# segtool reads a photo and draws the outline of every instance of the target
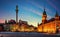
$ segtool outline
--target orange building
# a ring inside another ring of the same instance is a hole
[[[55,17],[50,19],[51,20],[47,20],[47,15],[45,9],[44,10],[42,17],[42,23],[40,24],[38,24],[37,31],[40,32],[52,33],[56,33],[58,31],[59,33],[60,29],[59,31],[60,27],[60,17],[57,13],[56,11]]]

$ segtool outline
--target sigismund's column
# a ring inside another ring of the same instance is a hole
[[[16,23],[18,23],[18,5],[16,5]]]

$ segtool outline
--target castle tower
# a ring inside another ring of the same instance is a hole
[[[47,16],[45,9],[44,10],[42,17],[42,23],[44,23],[48,20],[46,20]]]
[[[55,20],[59,20],[59,16],[56,10],[55,19]]]
[[[16,5],[16,23],[18,23],[18,5]]]

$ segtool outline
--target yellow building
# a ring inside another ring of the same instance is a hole
[[[47,15],[45,9],[44,10],[42,17],[42,23],[40,24],[38,24],[37,31],[40,32],[52,33],[56,33],[58,31],[59,33],[60,25],[60,17],[57,13],[56,11],[55,17],[50,19],[51,20],[47,20]]]
[[[14,32],[18,31],[19,32],[30,32],[34,31],[34,26],[30,25],[22,24],[21,25],[17,24],[13,24],[11,25],[10,26],[10,31]]]

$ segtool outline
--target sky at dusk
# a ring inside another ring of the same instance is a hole
[[[15,12],[16,6],[17,4],[18,6],[19,11],[18,14],[18,19],[20,19],[24,21],[27,21],[29,25],[30,24],[31,26],[31,24],[35,26],[37,26],[37,24],[42,22],[42,14],[44,10],[44,6],[47,14],[47,19],[50,19],[54,17],[56,12],[57,11],[60,16],[60,0],[0,0],[0,19],[4,19],[8,20],[13,19],[15,20],[16,19],[15,15],[16,17],[16,10]]]

